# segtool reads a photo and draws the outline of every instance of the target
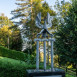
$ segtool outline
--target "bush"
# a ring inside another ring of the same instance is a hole
[[[11,58],[13,59],[25,61],[25,60],[27,56],[25,53],[18,51],[8,49],[4,47],[0,46],[0,56]]]
[[[34,68],[35,70],[35,64],[34,66],[30,65],[27,65],[25,68],[21,67],[23,68],[15,69],[14,67],[14,69],[10,67],[11,68],[7,68],[6,66],[6,68],[2,67],[0,67],[0,77],[27,77],[26,69],[33,69]]]
[[[16,60],[4,57],[0,57],[0,77],[26,77],[26,69],[35,69],[36,67],[36,65],[31,65],[26,63],[26,62],[18,60]]]
[[[0,66],[0,77],[26,77],[26,70],[20,70],[14,69],[2,68]]]

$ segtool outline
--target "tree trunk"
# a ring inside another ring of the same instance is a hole
[[[8,37],[8,50],[9,48],[9,35]]]
[[[33,15],[32,6],[33,0],[31,0],[31,18],[33,22]]]

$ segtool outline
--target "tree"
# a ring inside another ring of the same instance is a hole
[[[37,30],[38,32],[38,28],[36,28],[35,24],[34,20],[35,22],[35,18],[38,12],[41,11],[42,4],[41,1],[43,0],[16,0],[19,1],[20,3],[15,3],[18,5],[18,9],[17,9],[13,11],[12,10],[12,14],[15,16],[11,19],[19,18],[21,20],[16,24],[20,25],[21,23],[23,25],[23,29],[26,28],[25,33],[24,33],[26,36],[27,37],[32,40],[33,40],[35,39],[33,39],[34,37],[35,36],[37,35],[35,34]],[[20,1],[21,1],[22,2],[20,2]],[[19,23],[20,24],[18,24],[18,23]],[[35,28],[35,29],[34,30],[34,28]],[[33,42],[34,41],[32,41],[32,42]]]
[[[9,48],[10,44],[9,43],[10,41],[9,40],[11,37],[11,32],[12,34],[11,29],[8,29],[15,24],[11,23],[13,22],[9,20],[8,17],[4,16],[4,13],[2,13],[0,17],[0,41],[1,39],[0,44],[1,45]]]
[[[57,27],[56,31],[58,28],[58,27],[65,23],[65,22],[64,18],[69,15],[68,14],[68,13],[71,6],[71,3],[67,2],[63,2],[62,0],[61,5],[58,0],[57,0],[55,6],[56,11],[57,9],[57,21],[58,19]]]
[[[44,0],[17,0],[16,6],[17,4],[18,6],[19,7],[15,10],[11,12],[14,16],[13,15],[12,19],[19,18],[20,19],[19,24],[23,24],[27,22],[29,20],[34,20],[34,16],[35,12],[33,11],[36,11],[36,14],[39,9],[40,8],[41,8],[42,5],[41,2],[42,1]],[[38,9],[36,9],[37,7]]]
[[[14,25],[13,22],[8,19],[9,18],[5,16],[3,12],[0,17],[0,27],[3,27],[3,25],[8,25],[9,26]]]
[[[29,30],[30,35],[26,33],[26,36],[33,40],[34,40],[35,37],[37,33],[37,32],[41,31],[35,26],[35,21],[37,13],[42,12],[42,21],[43,19],[47,14],[48,11],[52,16],[57,14],[52,10],[51,9],[47,3],[46,2],[42,3],[43,0],[16,0],[19,1],[19,2],[15,4],[19,6],[18,7],[16,10],[12,11],[13,16],[14,15],[13,19],[18,18],[20,19],[19,24],[19,26],[21,22],[22,23],[24,27],[25,27],[28,32]],[[20,1],[21,1],[22,2],[20,2]],[[29,29],[28,30],[28,28],[29,28]]]
[[[42,21],[43,19],[47,14],[48,11],[51,15],[56,15],[56,13],[52,10],[51,10],[49,6],[46,2],[44,3],[41,2],[44,0],[16,0],[18,1],[22,1],[19,3],[15,3],[17,4],[19,8],[13,11],[12,10],[12,14],[15,16],[12,18],[20,18],[20,24],[22,21],[22,23],[24,27],[22,28],[26,28],[27,31],[25,32],[26,36],[27,37],[33,41],[31,42],[34,42],[34,38],[35,38],[38,32],[40,32],[40,28],[39,30],[35,25],[35,21],[37,13],[42,12]],[[30,34],[27,34],[28,33]]]
[[[20,30],[18,28],[14,28],[12,31],[12,33],[11,38],[12,36],[11,41],[12,41],[11,44],[10,48],[14,50],[21,51],[22,49],[22,40]]]
[[[4,26],[0,28],[0,41],[1,39],[0,43],[1,45],[9,48],[9,39],[7,38],[11,38],[11,34],[12,34],[11,30],[10,30],[8,25],[4,25]]]
[[[22,43],[20,31],[18,28],[14,27],[14,26],[13,22],[8,19],[8,17],[4,16],[4,15],[3,13],[0,17],[0,45],[11,49],[19,50],[23,47],[22,46],[21,47]]]
[[[72,64],[73,66],[76,70],[76,75],[77,73],[77,54],[76,56],[77,50],[77,9],[76,8],[77,4],[77,0],[72,0],[72,4],[69,8],[69,11],[68,11],[66,16],[64,18],[65,23],[61,25],[56,33],[56,43],[55,41],[56,54],[58,54],[59,58],[60,64],[66,65],[67,63],[67,65]]]

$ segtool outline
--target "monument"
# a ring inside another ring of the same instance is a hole
[[[52,22],[51,22],[53,18],[52,15],[51,17],[49,13],[47,13],[47,15],[44,19],[44,25],[41,24],[41,13],[38,13],[36,19],[35,23],[37,27],[43,29],[40,31],[41,32],[37,34],[37,38],[33,40],[36,42],[36,69],[28,70],[27,69],[27,74],[28,76],[26,77],[65,77],[65,72],[64,71],[60,69],[56,69],[54,68],[53,59],[53,54],[54,56],[53,51],[53,44],[55,40],[53,37],[53,33],[52,35],[48,30],[47,27],[51,27],[52,26]],[[51,45],[51,69],[46,69],[46,42],[49,41],[50,41]],[[39,42],[43,42],[43,43],[44,48],[43,46],[44,53],[44,69],[39,69]],[[42,38],[39,37],[42,36]],[[50,39],[47,38],[48,36],[49,38]]]

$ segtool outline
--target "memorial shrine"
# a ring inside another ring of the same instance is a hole
[[[54,53],[53,48],[53,44],[55,40],[53,37],[53,33],[52,35],[48,30],[47,27],[51,27],[52,26],[52,22],[53,16],[50,16],[50,14],[48,12],[47,15],[44,20],[44,25],[41,24],[41,13],[38,13],[36,19],[35,23],[37,27],[42,29],[40,33],[37,34],[37,38],[33,40],[36,42],[36,69],[28,70],[27,69],[28,77],[65,77],[65,72],[63,70],[54,68],[53,57],[54,54],[52,53]],[[46,69],[46,42],[50,42],[51,44],[51,69]],[[44,55],[44,69],[39,69],[39,42],[43,42],[43,47],[44,45],[43,49]],[[41,35],[42,38],[40,38]],[[48,37],[50,38],[47,38]]]

